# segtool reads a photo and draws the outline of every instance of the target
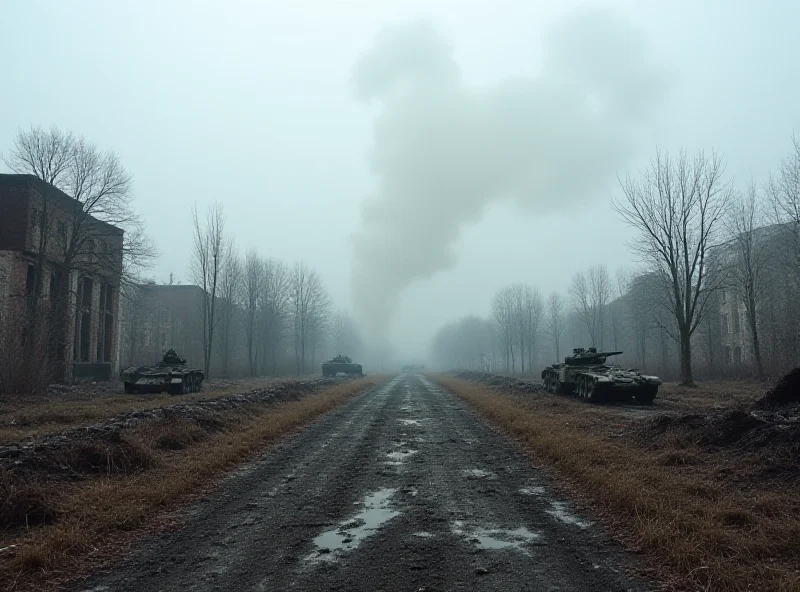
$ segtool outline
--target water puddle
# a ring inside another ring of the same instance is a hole
[[[413,450],[409,449],[404,451],[398,451],[392,452],[387,454],[388,457],[395,461],[399,461],[401,462],[405,460],[405,459],[418,453],[418,450]]]
[[[398,420],[401,424],[406,425],[420,426],[420,420],[412,419],[400,419]]]
[[[515,529],[487,528],[480,527],[466,528],[463,521],[458,520],[454,522],[451,529],[454,534],[465,537],[479,549],[490,550],[512,549],[527,555],[528,551],[523,546],[540,538],[539,534],[531,531],[525,527],[520,527]]]
[[[401,513],[391,508],[390,502],[396,491],[395,489],[381,489],[365,497],[362,503],[363,509],[353,517],[341,523],[338,527],[322,533],[313,540],[317,549],[306,557],[306,561],[334,561],[338,555],[356,548],[363,540],[372,535],[386,523]]]
[[[534,486],[530,487],[520,488],[519,492],[525,495],[536,496],[540,496],[545,494],[545,488],[540,486]]]
[[[554,501],[551,504],[551,509],[547,510],[547,513],[564,523],[568,524],[575,525],[581,528],[586,528],[590,526],[591,522],[586,521],[570,513],[567,508],[567,503]]]
[[[497,478],[495,474],[490,471],[482,469],[471,469],[463,471],[467,479],[476,480],[493,480]]]

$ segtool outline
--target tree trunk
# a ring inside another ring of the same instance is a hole
[[[754,298],[751,298],[747,308],[748,320],[750,327],[753,352],[756,363],[758,380],[763,381],[765,376],[761,353],[757,325],[756,311]]]
[[[680,334],[680,358],[681,384],[685,386],[696,386],[693,379],[691,353],[691,336],[689,330],[681,327]]]

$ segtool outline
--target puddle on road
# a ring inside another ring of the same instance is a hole
[[[482,469],[470,469],[468,470],[464,470],[463,472],[467,478],[471,480],[494,480],[498,477],[490,471]]]
[[[419,426],[421,420],[413,419],[400,419],[398,420],[401,424],[406,425],[408,425]]]
[[[551,509],[545,511],[560,521],[567,524],[575,525],[581,528],[586,528],[590,526],[591,522],[586,521],[576,516],[568,511],[568,507],[565,502],[551,501]]]
[[[313,540],[317,549],[306,557],[306,561],[334,561],[340,553],[349,551],[357,547],[363,540],[372,535],[386,523],[401,513],[391,508],[390,502],[396,491],[395,489],[381,489],[365,497],[363,501],[363,510],[351,518],[343,522],[336,528],[322,533]]]
[[[530,487],[520,488],[519,492],[525,495],[536,496],[540,496],[545,494],[545,488],[540,486],[534,486]]]
[[[392,452],[387,454],[388,457],[395,461],[399,461],[401,462],[405,460],[405,459],[418,453],[418,450],[413,450],[409,449],[405,451],[398,451]]]
[[[478,549],[491,550],[512,549],[527,555],[530,554],[523,546],[540,538],[539,534],[531,531],[525,527],[521,527],[514,529],[490,528],[478,527],[466,528],[463,521],[458,520],[452,524],[451,531],[455,534],[464,537],[474,544]]]

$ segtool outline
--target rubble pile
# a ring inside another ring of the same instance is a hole
[[[101,472],[105,469],[98,464],[89,463],[85,466],[77,466],[68,459],[92,457],[96,448],[98,456],[102,457],[105,450],[107,468],[109,451],[123,456],[126,464],[138,453],[124,436],[124,431],[146,422],[161,421],[171,422],[190,421],[210,430],[221,429],[222,423],[219,418],[222,412],[256,404],[275,403],[296,400],[325,386],[339,382],[334,379],[316,379],[304,381],[279,383],[237,394],[226,395],[210,399],[184,402],[151,409],[139,410],[119,415],[88,427],[72,429],[63,433],[29,438],[22,441],[0,445],[0,470],[37,472],[46,475],[68,474],[75,477],[92,472]],[[147,459],[136,459],[136,463],[147,465]]]
[[[455,375],[463,379],[482,383],[487,385],[521,394],[527,394],[541,392],[545,392],[544,386],[540,381],[528,380],[512,377],[477,371],[461,371]]]

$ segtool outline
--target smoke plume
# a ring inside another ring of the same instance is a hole
[[[551,30],[543,41],[543,55],[538,77],[513,77],[489,87],[475,88],[466,84],[451,47],[432,23],[421,21],[385,27],[355,67],[354,82],[358,99],[379,105],[369,163],[378,180],[377,191],[363,204],[361,229],[354,238],[353,290],[356,308],[373,337],[385,337],[389,319],[405,286],[456,265],[457,257],[453,248],[462,227],[480,220],[489,202],[505,199],[530,214],[546,214],[572,208],[609,189],[617,171],[629,161],[637,139],[664,91],[664,71],[649,59],[644,42],[627,22],[610,13],[594,11],[574,14]]]

